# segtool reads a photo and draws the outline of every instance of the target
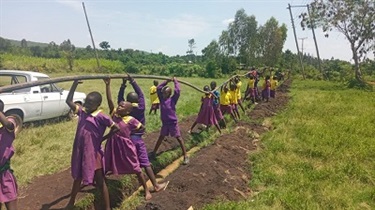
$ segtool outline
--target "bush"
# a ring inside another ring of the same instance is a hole
[[[369,91],[373,91],[373,86],[369,84],[364,81],[360,81],[354,78],[350,79],[347,83],[348,87],[351,88],[365,90]]]

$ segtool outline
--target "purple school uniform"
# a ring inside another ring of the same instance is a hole
[[[105,166],[105,174],[132,174],[141,172],[140,165],[137,154],[136,147],[130,139],[130,133],[135,130],[138,130],[142,124],[138,120],[133,117],[129,116],[121,117],[113,114],[113,121],[119,125],[120,130],[112,135],[107,141],[104,154]]]
[[[12,201],[17,199],[17,186],[16,179],[12,172],[10,168],[10,160],[14,153],[14,148],[12,144],[15,138],[14,130],[9,130],[1,125],[0,130],[0,158],[1,156],[0,163],[0,202],[3,203]],[[11,118],[7,118],[8,120],[16,126],[15,121]]]
[[[213,96],[211,95],[206,95],[202,97],[202,102],[200,110],[196,120],[197,123],[203,124],[208,126],[212,125],[216,125],[218,122],[215,116],[213,105]]]
[[[150,166],[150,163],[148,157],[147,149],[145,144],[142,138],[143,133],[144,135],[144,130],[142,131],[132,131],[131,134],[130,138],[135,146],[136,148],[138,157],[140,164],[141,167],[145,167]],[[133,106],[133,110],[131,111],[130,116],[131,116],[138,120],[139,122],[145,126],[145,98],[143,93],[141,89],[138,85],[134,79],[131,83],[131,84],[134,90],[138,95],[138,104],[132,104]],[[118,98],[118,102],[123,101],[124,101],[123,94],[124,96],[125,87],[121,86],[119,91]]]
[[[157,89],[157,93],[160,101],[160,107],[162,126],[161,130],[160,135],[164,136],[179,137],[181,136],[178,124],[178,120],[176,114],[176,105],[180,95],[180,88],[179,84],[177,80],[175,80],[174,83],[175,87],[173,96],[166,99],[163,98],[162,93],[162,89],[166,84],[167,82],[165,81],[158,85]]]
[[[82,178],[83,184],[85,185],[92,184],[94,180],[94,176],[95,170],[100,168],[101,166],[97,164],[102,164],[103,151],[101,150],[101,146],[103,135],[107,127],[111,127],[114,123],[112,119],[108,116],[104,115],[100,109],[90,114],[86,113],[82,107],[78,106],[77,107],[76,111],[79,118],[77,129],[74,141],[71,162],[71,171],[73,179],[77,179]]]

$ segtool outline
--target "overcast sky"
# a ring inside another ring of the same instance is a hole
[[[276,18],[280,24],[285,23],[288,28],[288,35],[284,48],[296,52],[296,48],[289,11],[287,7],[289,2],[292,5],[306,5],[310,0],[185,0],[87,0],[84,1],[94,39],[97,47],[101,41],[108,41],[112,49],[121,49],[131,48],[155,53],[160,52],[169,55],[185,55],[188,48],[188,39],[195,39],[196,44],[195,53],[199,55],[203,49],[214,39],[218,40],[222,31],[227,29],[228,24],[234,17],[236,12],[243,7],[247,15],[255,15],[259,25],[263,25],[272,16]],[[0,0],[0,37],[18,40],[25,39],[31,41],[50,43],[52,40],[58,44],[69,38],[76,47],[84,47],[91,45],[91,41],[82,5],[82,0]],[[338,33],[332,33],[329,38],[325,38],[321,30],[316,30],[317,39],[321,57],[329,59],[333,57],[351,62],[351,54],[348,42]],[[301,50],[303,38],[303,51],[312,55],[317,56],[311,31],[303,31],[300,26],[298,16],[301,12],[306,12],[306,8],[296,8],[292,9],[296,27],[298,40]]]

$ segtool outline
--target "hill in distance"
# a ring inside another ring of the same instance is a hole
[[[33,41],[26,40],[27,42],[27,46],[29,47],[38,46],[43,47],[47,47],[48,45],[48,43],[35,42]],[[9,39],[2,37],[0,37],[11,43],[11,45],[21,47],[21,41]]]

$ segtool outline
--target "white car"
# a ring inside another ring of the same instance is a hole
[[[4,103],[4,112],[6,116],[15,115],[19,116],[24,122],[28,122],[48,119],[71,114],[70,109],[66,103],[66,99],[69,91],[64,90],[53,84],[46,84],[43,85],[26,88],[0,94],[0,98]],[[48,75],[36,72],[15,70],[0,70],[0,87],[2,86],[48,79],[49,79]],[[75,91],[73,101],[82,105],[87,94]]]

